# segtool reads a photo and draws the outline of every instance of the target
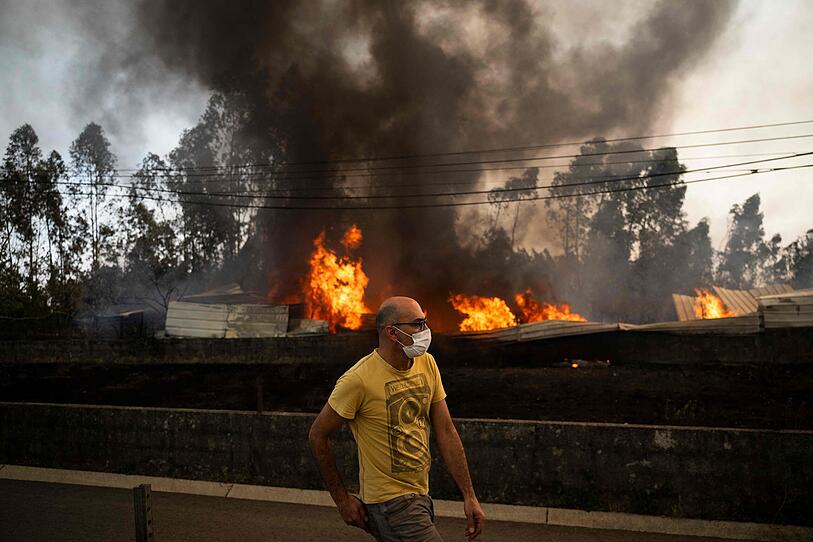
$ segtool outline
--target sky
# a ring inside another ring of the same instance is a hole
[[[101,87],[91,72],[105,53],[105,40],[116,40],[122,29],[110,24],[100,32],[86,32],[93,10],[71,8],[74,4],[40,0],[0,0],[0,144],[5,148],[8,135],[23,123],[30,123],[38,133],[43,151],[57,150],[66,158],[70,143],[88,122],[95,121],[103,125],[122,168],[134,168],[148,151],[164,155],[175,146],[182,131],[194,125],[205,106],[209,91],[194,81],[169,73],[161,85],[152,85],[145,91],[130,94],[127,90],[136,84],[125,71],[109,74],[110,80]],[[732,21],[707,54],[677,81],[658,114],[656,133],[670,133],[813,119],[813,63],[809,62],[813,46],[813,3],[805,0],[741,0]],[[705,217],[711,222],[712,241],[718,249],[724,244],[728,213],[732,205],[757,192],[761,194],[767,237],[779,232],[786,244],[813,226],[813,169],[762,174],[741,179],[723,180],[689,185],[685,209],[692,224]],[[567,2],[544,2],[539,15],[548,17],[564,51],[569,46],[589,46],[619,40],[645,10],[647,2],[634,0],[610,3],[582,0]],[[794,140],[681,151],[681,158],[690,170],[749,159],[745,158],[691,159],[713,155],[802,152],[813,150],[813,137]],[[813,124],[784,128],[656,140],[658,144],[675,145],[813,133]],[[783,165],[813,163],[800,158],[776,163]],[[712,176],[701,172],[686,179]],[[635,133],[615,133],[608,136],[642,135]]]

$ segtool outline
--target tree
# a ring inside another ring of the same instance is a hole
[[[521,201],[535,195],[537,186],[539,169],[535,167],[533,168],[527,168],[520,177],[512,177],[507,180],[502,189],[496,188],[491,190],[488,195],[488,200],[496,208],[494,224],[495,229],[498,227],[500,211],[503,206],[507,207],[511,202],[515,202],[515,213],[510,235],[511,243],[511,250],[515,245],[515,236],[520,213],[520,209]]]
[[[695,227],[680,235],[675,244],[675,254],[671,262],[680,283],[676,285],[675,291],[692,291],[695,287],[711,285],[713,280],[714,250],[711,242],[709,222],[707,218],[702,218]]]
[[[84,230],[72,219],[58,184],[64,179],[65,167],[60,155],[54,150],[43,160],[36,133],[30,125],[23,125],[12,133],[0,174],[0,219],[2,226],[0,273],[0,294],[3,312],[13,316],[33,316],[38,318],[54,314],[71,315],[78,301],[80,256],[84,245]]]
[[[207,271],[217,267],[221,261],[222,247],[228,234],[225,232],[230,228],[222,228],[216,208],[205,204],[215,200],[202,196],[181,196],[180,207],[183,257],[193,272]],[[170,154],[169,158],[172,168],[178,173],[170,178],[168,185],[172,190],[184,192],[198,192],[207,193],[210,185],[194,172],[204,168],[210,168],[216,165],[214,154],[212,148],[212,134],[205,124],[199,124],[191,129],[183,131],[179,145]]]
[[[581,273],[588,279],[583,292],[573,292],[582,295],[582,300],[574,299],[579,305],[589,311],[593,318],[602,319],[622,319],[628,312],[629,307],[625,295],[629,288],[631,247],[632,243],[619,202],[614,199],[609,199],[601,203],[592,219],[585,247],[585,255]]]
[[[86,245],[83,223],[76,214],[72,216],[57,184],[65,177],[66,168],[60,154],[53,150],[47,160],[43,161],[40,171],[42,206],[41,210],[47,234],[47,260],[48,270],[45,288],[52,312],[72,314],[75,310],[79,301],[81,272],[81,256]]]
[[[813,288],[813,228],[783,249],[777,267],[781,268],[785,273],[786,280],[796,289],[804,289]]]
[[[720,261],[717,272],[717,280],[723,286],[732,288],[749,289],[755,287],[759,282],[761,271],[770,254],[770,249],[764,240],[763,214],[760,210],[760,197],[758,193],[748,198],[743,204],[735,204],[730,211],[730,218],[727,241],[724,249],[720,255]]]
[[[571,161],[568,171],[556,174],[551,191],[552,198],[546,201],[549,222],[553,227],[563,252],[559,266],[569,277],[565,291],[576,297],[583,297],[597,315],[609,317],[623,317],[634,320],[651,319],[664,298],[668,298],[675,274],[682,271],[672,265],[676,245],[685,233],[687,226],[683,209],[686,189],[681,177],[686,168],[679,162],[676,148],[645,150],[630,141],[612,145],[598,137],[582,147],[580,156]],[[613,292],[624,291],[623,298],[610,299],[607,290],[597,291],[608,283]]]
[[[168,175],[168,166],[161,158],[151,152],[142,162],[140,169],[134,174],[128,196],[128,206],[122,211],[121,222],[127,232],[123,242],[122,251],[124,255],[125,270],[132,295],[166,312],[170,299],[179,295],[179,284],[186,274],[173,221],[165,217],[160,207],[149,206],[142,196],[155,194],[155,190],[165,188]]]
[[[570,259],[576,262],[580,261],[589,228],[590,220],[600,198],[590,194],[596,191],[596,186],[586,184],[607,176],[608,168],[601,156],[594,155],[610,152],[611,147],[604,139],[598,138],[580,148],[580,156],[571,161],[568,172],[556,172],[550,191],[552,198],[546,200],[548,222],[554,226],[559,243],[566,259]]]
[[[622,204],[627,220],[627,228],[635,244],[635,250],[638,254],[638,260],[644,261],[657,258],[659,252],[665,247],[673,245],[677,238],[686,231],[685,215],[683,209],[686,187],[681,178],[685,168],[678,160],[677,150],[673,148],[664,148],[647,152],[647,162],[641,170],[640,178],[632,181],[623,181],[622,184],[634,189],[610,195]]]
[[[30,296],[36,296],[38,288],[40,224],[39,223],[42,195],[40,180],[42,153],[38,145],[38,137],[31,125],[25,124],[11,134],[3,165],[3,188],[6,198],[7,209],[6,214],[10,265],[14,266],[15,255],[19,266],[23,267],[26,286]],[[15,237],[18,244],[15,250]]]
[[[115,184],[116,177],[115,173],[116,157],[110,150],[110,145],[101,127],[92,121],[83,130],[70,147],[70,155],[74,177],[89,186],[89,193],[85,194],[89,201],[87,208],[87,214],[89,218],[91,239],[91,255],[92,269],[98,269],[103,257],[111,255],[105,253],[105,246],[109,249],[112,245],[109,238],[114,230],[104,226],[104,217],[100,217],[100,211],[104,212],[108,210],[106,195],[109,188]]]

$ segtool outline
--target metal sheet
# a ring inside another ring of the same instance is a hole
[[[286,335],[288,324],[288,305],[213,304],[191,303],[175,301],[169,304],[165,329],[167,336],[201,338],[244,338],[281,337]]]
[[[801,290],[759,297],[758,300],[765,328],[796,327],[813,327],[813,290]]]
[[[168,336],[202,338],[223,338],[225,334],[228,311],[226,305],[189,303],[172,301],[168,307],[165,331]]]
[[[671,322],[661,322],[649,324],[619,324],[620,329],[624,331],[652,331],[669,332],[681,334],[745,334],[756,333],[760,331],[760,320],[757,314],[743,316],[714,319],[700,319]]]
[[[758,309],[758,305],[754,296],[749,292],[745,290],[740,290],[730,289],[714,286],[713,288],[717,296],[719,296],[728,309],[735,313],[736,316],[742,316],[755,313]]]
[[[741,290],[725,288],[717,286],[712,287],[713,291],[723,302],[725,306],[737,316],[743,316],[753,314],[758,311],[758,303],[756,298],[761,295],[778,294],[793,292],[792,288],[785,284],[776,284],[750,290]],[[673,293],[672,298],[676,314],[679,321],[700,320],[694,313],[693,307],[696,297]]]
[[[679,321],[696,320],[697,318],[694,312],[694,297],[680,294],[673,293],[672,295],[674,307]]]
[[[229,283],[201,293],[184,296],[181,301],[185,302],[207,304],[250,304],[257,305],[262,304],[266,301],[263,296],[255,292],[244,292],[238,283]]]
[[[475,340],[513,341],[529,341],[557,337],[600,333],[618,330],[618,323],[576,322],[551,320],[524,324],[513,327],[494,330],[471,332],[463,332],[457,335],[458,337]]]
[[[788,284],[775,284],[749,290],[752,296],[756,298],[764,296],[782,294],[789,293],[794,291],[793,287]]]

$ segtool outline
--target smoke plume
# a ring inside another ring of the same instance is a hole
[[[728,1],[656,2],[637,21],[621,44],[564,47],[557,43],[546,14],[565,5],[536,4],[529,1],[439,2],[385,2],[368,0],[309,2],[283,1],[167,0],[142,2],[133,8],[134,25],[125,41],[130,68],[151,67],[129,80],[145,86],[158,85],[165,74],[181,75],[217,92],[240,95],[249,105],[251,116],[241,136],[256,158],[308,162],[350,157],[400,156],[584,139],[616,132],[643,133],[650,129],[673,84],[700,59],[728,23],[734,4]],[[468,227],[458,209],[448,208],[346,211],[261,211],[257,217],[258,232],[251,245],[261,257],[252,269],[256,280],[270,280],[293,291],[304,272],[313,237],[324,228],[337,242],[342,229],[354,222],[364,230],[365,240],[361,252],[371,281],[368,296],[372,306],[387,294],[415,295],[429,311],[430,317],[448,322],[455,318],[446,300],[452,291],[496,295],[501,290],[521,291],[527,284],[512,284],[527,279],[511,266],[513,248],[489,244],[489,258],[475,258],[458,232]],[[368,179],[364,182],[389,183],[388,194],[438,192],[437,176],[414,171]],[[312,186],[337,188],[350,183],[321,166],[310,166]],[[517,237],[545,227],[541,216],[522,219]],[[428,158],[384,162],[404,166],[450,159]],[[352,204],[394,204],[399,200],[357,200]],[[470,179],[476,172],[443,176],[444,180]],[[409,198],[401,203],[427,203],[433,200]],[[122,67],[114,54],[103,61]],[[493,154],[481,157],[466,155],[465,160],[501,157]]]

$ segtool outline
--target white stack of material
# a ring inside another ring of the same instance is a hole
[[[167,336],[197,338],[245,338],[278,337],[286,336],[288,325],[288,305],[233,304],[221,304],[193,303],[174,301],[169,303],[165,328]]]
[[[806,327],[813,326],[813,289],[799,290],[786,293],[758,297],[759,309],[763,319],[763,324],[766,329],[786,327]]]
[[[328,324],[325,320],[303,319],[290,319],[287,336],[321,335],[326,335],[329,331]]]

